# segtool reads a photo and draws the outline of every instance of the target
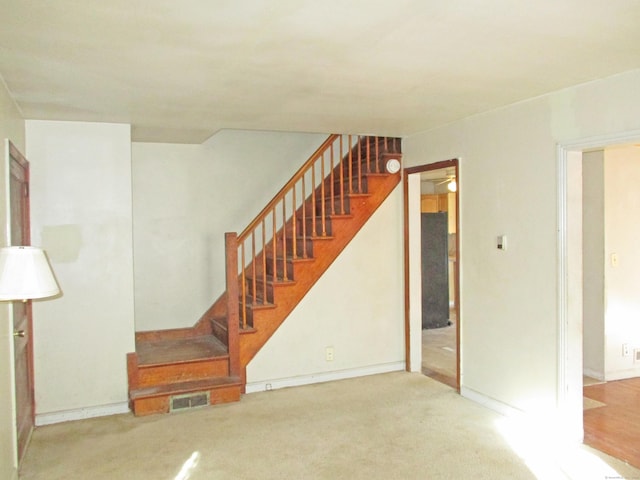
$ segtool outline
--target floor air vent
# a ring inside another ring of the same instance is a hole
[[[210,397],[209,392],[200,392],[198,393],[172,396],[170,399],[170,412],[179,411],[201,407],[209,405]]]

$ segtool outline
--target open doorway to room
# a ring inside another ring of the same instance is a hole
[[[584,443],[640,468],[640,420],[635,399],[640,391],[640,364],[635,357],[640,348],[640,328],[635,320],[640,313],[640,304],[637,300],[637,286],[640,282],[640,257],[637,253],[637,240],[640,228],[630,220],[640,213],[640,195],[636,187],[640,179],[640,145],[636,134],[584,142],[560,149],[560,289],[561,391],[566,393],[567,418],[572,418],[580,435],[584,432]]]
[[[407,228],[407,246],[411,244],[412,248],[406,248],[406,263],[408,314],[407,366],[410,371],[420,371],[426,375],[454,388],[459,389],[459,291],[458,287],[459,267],[458,237],[459,233],[458,210],[459,181],[457,159],[405,169],[405,217]]]

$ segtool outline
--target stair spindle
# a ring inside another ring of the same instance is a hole
[[[315,162],[311,165],[311,170],[312,176],[311,174],[312,196],[313,201],[312,218],[312,235],[313,237],[317,236],[316,219],[317,212],[316,203],[316,198],[317,196],[315,192],[316,185],[315,174]]]
[[[357,188],[358,193],[362,193],[362,147],[362,137],[358,135],[358,141],[357,148],[358,152],[357,155],[357,172],[358,190]]]
[[[321,227],[322,231],[321,233],[323,237],[326,236],[326,206],[325,183],[325,158],[324,151],[320,158],[321,166],[321,179],[320,183],[321,189]]]
[[[265,220],[264,217],[261,223],[262,233],[262,241],[261,252],[262,262],[261,260],[262,269],[263,303],[267,302],[267,282],[266,261],[266,257],[264,252],[266,252],[266,235]]]
[[[283,197],[282,204],[282,236],[283,258],[283,278],[286,282],[288,279],[288,275],[286,266],[287,254],[287,249],[286,226],[286,205]],[[292,240],[295,242],[295,239]]]
[[[366,148],[366,173],[370,173],[372,170],[371,171],[370,160],[370,143],[369,139],[367,139]]]
[[[241,293],[242,315],[242,327],[244,330],[247,326],[247,315],[246,292],[246,279],[245,246],[244,240],[241,244]]]
[[[278,279],[277,268],[277,238],[276,231],[277,233],[276,226],[276,211],[275,206],[271,212],[272,218],[272,231],[271,235],[272,239],[272,253],[273,273],[274,279]]]
[[[296,184],[294,184],[292,190],[292,210],[293,214],[292,221],[292,238],[294,239],[293,243],[292,248],[293,253],[292,258],[297,258],[297,220],[296,189]]]
[[[333,200],[335,198],[334,175],[334,143],[331,144],[330,153],[330,195]],[[335,216],[335,201],[331,201],[331,214]]]
[[[340,135],[340,148],[339,146],[340,152],[339,166],[340,178],[340,214],[345,214],[344,197],[344,175],[343,160],[344,156],[343,149],[343,135]]]
[[[258,303],[257,300],[256,271],[256,264],[255,260],[256,256],[256,250],[255,229],[251,234],[251,258],[254,259],[251,263],[251,273],[252,279],[250,292],[252,297],[252,304]]]
[[[307,202],[306,200],[305,185],[306,183],[304,174],[301,179],[301,184],[302,206],[302,246],[303,252],[302,257],[306,259],[307,258],[306,239],[306,206]]]
[[[353,175],[352,168],[353,170],[352,162],[353,152],[352,141],[352,137],[350,134],[348,137],[349,143],[348,168],[349,194],[353,193],[353,184],[352,186],[353,179]]]

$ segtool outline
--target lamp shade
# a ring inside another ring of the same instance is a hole
[[[53,296],[60,292],[59,288],[45,254],[41,248],[25,246],[0,247],[0,301],[37,299]]]

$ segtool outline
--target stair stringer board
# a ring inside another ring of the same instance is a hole
[[[297,305],[355,236],[373,214],[400,182],[400,173],[392,175],[388,174],[369,175],[369,193],[365,195],[356,195],[351,198],[351,217],[346,219],[334,228],[331,239],[322,239],[314,240],[313,252],[314,258],[313,262],[294,266],[295,283],[291,286],[287,294],[276,298],[274,308],[255,311],[253,315],[253,322],[254,328],[251,333],[245,333],[240,336],[240,365],[244,370],[248,364],[290,314]]]

